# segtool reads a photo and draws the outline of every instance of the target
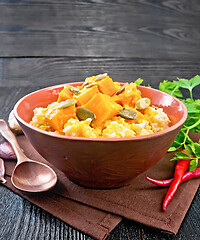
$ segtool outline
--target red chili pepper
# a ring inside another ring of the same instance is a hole
[[[166,208],[169,203],[172,199],[179,186],[180,185],[184,174],[187,169],[188,165],[189,165],[190,159],[186,159],[188,160],[179,160],[175,168],[174,179],[170,187],[169,188],[167,193],[164,199],[163,206],[163,211],[166,211]],[[187,154],[185,150],[182,151]],[[192,157],[191,155],[190,157]]]
[[[146,176],[146,179],[152,183],[158,186],[165,187],[166,187],[170,186],[174,179],[173,178],[164,180],[160,180],[149,178],[151,177]]]
[[[167,187],[171,185],[174,179],[174,178],[163,180],[159,180],[153,179],[147,176],[146,179],[152,183],[158,186],[165,187]],[[191,179],[198,178],[200,177],[200,167],[192,171],[189,171],[184,174],[181,182],[183,182],[187,181]]]

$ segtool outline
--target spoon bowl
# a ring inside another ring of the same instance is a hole
[[[57,181],[57,176],[55,172],[47,165],[33,160],[28,158],[22,151],[18,144],[16,139],[14,135],[10,130],[6,122],[2,119],[0,119],[0,131],[4,138],[8,140],[12,146],[15,153],[17,157],[17,163],[14,169],[11,177],[11,181],[14,186],[18,189],[23,191],[32,192],[39,192],[46,191],[54,187]]]
[[[12,174],[11,179],[12,184],[17,188],[24,191],[33,192],[37,192],[46,191],[50,189],[56,184],[57,180],[56,174],[52,171],[52,169],[47,167],[47,165],[32,161],[28,160],[30,161],[19,163],[15,168]]]

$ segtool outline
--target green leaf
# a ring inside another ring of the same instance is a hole
[[[171,147],[178,147],[183,145],[183,141],[185,136],[184,133],[184,131],[181,130],[177,136]]]
[[[170,159],[170,161],[176,161],[181,160],[176,157],[172,157],[174,158]]]
[[[183,79],[177,78],[179,81],[175,81],[175,85],[180,87],[183,88],[187,89],[191,89],[190,81],[186,79],[181,78]]]
[[[139,78],[134,82],[138,85],[142,85],[141,84],[143,81],[143,79]]]
[[[192,88],[196,87],[196,86],[200,85],[200,76],[198,75],[196,75],[196,76],[190,79],[191,84]]]
[[[188,114],[193,113],[195,113],[200,114],[200,102],[198,101],[194,101],[182,100],[182,101],[185,105],[187,109],[188,113]]]
[[[189,115],[183,127],[183,130],[185,127],[185,130],[189,129],[189,131],[200,133],[200,116],[196,115],[198,114],[194,114],[190,116]]]
[[[191,145],[187,144],[189,145],[185,145],[185,149],[187,153],[188,154],[192,156],[193,156],[193,153]]]
[[[177,148],[175,147],[170,147],[168,150],[168,152],[172,152],[177,150]]]
[[[194,151],[196,157],[200,158],[200,144],[196,143],[193,143],[193,147]]]
[[[186,153],[182,152],[178,152],[177,154],[176,152],[176,157],[180,159],[190,159],[190,158]]]
[[[200,111],[200,104],[192,103],[194,104],[185,104],[188,111],[188,113],[199,113]]]
[[[198,158],[195,158],[190,161],[190,165],[189,170],[192,171],[196,169],[198,165]]]
[[[178,88],[173,80],[173,82],[165,80],[164,81],[160,83],[158,88],[159,90],[167,93],[175,97],[181,97],[183,96],[180,90],[179,91],[179,86]]]
[[[191,158],[186,154],[183,152],[179,152],[177,153],[176,153],[174,158],[171,159],[171,161],[178,160],[186,160]]]
[[[190,93],[190,98],[193,99],[192,94],[192,92],[193,88],[200,84],[200,76],[198,75],[196,75],[196,76],[190,79],[190,80],[182,78],[176,78],[179,80],[174,82],[176,86],[183,88],[188,89]]]

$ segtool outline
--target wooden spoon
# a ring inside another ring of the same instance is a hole
[[[11,181],[16,188],[24,191],[31,192],[39,192],[46,191],[52,188],[56,184],[57,180],[57,176],[55,172],[48,166],[44,164],[30,159],[26,156],[25,156],[20,147],[14,135],[9,128],[5,120],[1,119],[0,120],[0,131],[3,136],[11,145],[17,157],[17,163],[14,169],[11,177]]]

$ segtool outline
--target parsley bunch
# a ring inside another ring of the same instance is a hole
[[[196,76],[190,79],[177,78],[177,80],[169,81],[165,80],[159,84],[159,90],[167,93],[177,98],[183,102],[187,108],[188,112],[188,116],[186,121],[174,142],[168,151],[172,152],[177,150],[182,147],[184,147],[187,153],[192,156],[190,163],[190,172],[197,168],[198,164],[198,160],[200,159],[200,139],[198,143],[193,142],[189,136],[189,132],[195,132],[200,133],[200,99],[193,99],[193,89],[200,85],[200,76],[196,74]],[[190,159],[187,154],[181,152],[175,153],[175,157],[171,159],[171,161],[175,160]],[[183,100],[183,95],[180,88],[188,89],[190,97]]]

